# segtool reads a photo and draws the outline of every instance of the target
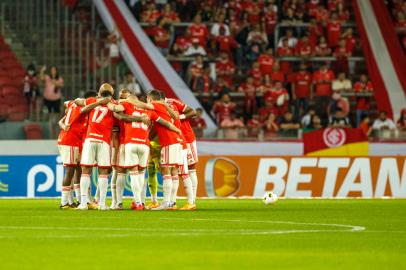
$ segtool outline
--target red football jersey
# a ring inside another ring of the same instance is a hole
[[[295,89],[295,93],[297,98],[305,98],[309,97],[310,93],[310,89],[312,80],[312,76],[307,72],[297,72],[294,77]]]
[[[262,74],[269,74],[269,76],[272,72],[273,65],[275,61],[273,56],[267,55],[268,54],[263,54],[259,56],[258,61],[260,65],[260,69]]]
[[[205,48],[206,46],[206,40],[209,34],[207,27],[205,24],[195,25],[197,24],[193,24],[189,26],[189,30],[191,34],[192,38],[196,38],[199,39],[199,42],[201,46]]]
[[[157,122],[154,126],[155,129],[159,138],[161,146],[167,146],[173,144],[181,143],[181,139],[177,133],[168,129]],[[164,104],[163,104],[156,102],[152,102],[153,107],[154,105],[154,110],[159,117],[169,122],[173,123],[173,120],[169,114]]]
[[[315,92],[316,96],[331,96],[332,92],[332,85],[331,87],[332,82],[335,78],[335,77],[334,73],[330,70],[323,72],[319,70],[315,72],[314,72],[312,80],[315,85]]]
[[[87,130],[86,139],[89,138],[97,140],[101,140],[109,144],[110,144],[111,140],[111,135],[112,129],[116,122],[112,111],[108,109],[107,105],[100,105],[95,108],[89,113],[88,127]],[[87,98],[86,101],[86,105],[88,105],[96,102],[98,98]]]
[[[338,44],[340,39],[341,33],[341,23],[337,21],[338,22],[328,22],[326,26],[327,32],[327,40],[330,47],[336,47]]]
[[[67,109],[66,116],[64,122],[65,125],[71,125],[68,131],[61,130],[61,131],[58,137],[58,144],[61,145],[77,146],[81,146],[82,142],[83,134],[86,129],[87,119],[85,114],[80,114],[81,107],[76,105],[73,101],[68,101],[67,105]]]
[[[196,140],[192,127],[191,127],[189,119],[183,119],[179,122],[181,123],[180,128],[184,137],[185,137],[186,143],[191,143]],[[176,108],[179,113],[180,114],[184,113],[184,112],[187,107],[187,105],[178,99],[170,98],[166,99],[170,104]]]
[[[125,134],[123,143],[126,144],[128,143],[149,145],[149,127],[145,124],[141,122],[124,122],[124,134]],[[143,115],[147,115],[151,121],[156,122],[159,118],[156,112],[137,108],[136,106],[132,104],[127,102],[123,102],[122,104],[125,108],[124,112],[128,115],[137,116],[141,117]]]

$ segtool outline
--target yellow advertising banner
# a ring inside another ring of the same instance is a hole
[[[382,157],[315,157],[303,156],[299,157],[249,156],[200,156],[197,169],[199,182],[198,196],[213,197],[226,197],[235,196],[262,197],[266,191],[273,191],[281,196],[296,198],[311,197],[334,198],[357,197],[370,198],[387,196],[401,198],[406,197],[406,169],[405,164],[406,160],[404,156],[392,157],[388,156]]]

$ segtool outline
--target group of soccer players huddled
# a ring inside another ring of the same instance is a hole
[[[98,93],[91,91],[85,93],[85,97],[65,102],[65,116],[58,122],[61,129],[58,139],[58,147],[65,169],[65,175],[62,186],[61,209],[68,209],[75,208],[79,210],[97,209],[102,210],[118,210],[123,209],[123,196],[127,174],[129,174],[133,199],[130,209],[137,210],[177,210],[176,200],[180,179],[183,183],[188,201],[180,210],[196,210],[197,175],[195,166],[198,160],[195,137],[188,119],[195,116],[195,110],[176,98],[165,98],[164,92],[157,90],[151,90],[145,95],[137,97],[128,90],[124,89],[120,90],[119,99],[114,101],[114,88],[105,82],[100,88]],[[94,199],[91,190],[91,178],[93,166],[98,168],[97,189]],[[159,204],[157,196],[158,186],[157,174],[158,170],[163,175],[163,201]],[[106,200],[110,173],[112,200],[111,206],[106,206]],[[147,185],[151,194],[151,202],[146,206],[146,195]],[[144,178],[148,168],[148,179]]]

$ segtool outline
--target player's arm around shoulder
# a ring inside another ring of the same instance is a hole
[[[179,129],[171,123],[161,118],[158,118],[156,122],[157,122],[168,129],[173,131],[180,135],[181,134],[181,130]]]
[[[95,108],[100,105],[104,105],[109,104],[109,103],[111,100],[110,96],[105,98],[99,99],[95,102],[85,106],[81,109],[81,114],[87,113],[94,109]]]

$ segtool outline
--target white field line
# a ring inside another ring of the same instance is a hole
[[[171,221],[182,220],[210,222],[210,221],[248,223],[258,223],[281,224],[330,227],[343,229],[310,229],[302,230],[298,229],[286,230],[242,229],[233,230],[227,229],[184,229],[148,228],[131,228],[109,227],[67,227],[45,226],[0,226],[0,231],[19,230],[26,230],[47,231],[51,232],[60,231],[72,231],[70,232],[80,231],[93,232],[91,237],[104,238],[142,236],[161,235],[174,236],[172,235],[181,236],[216,235],[262,235],[281,234],[304,233],[338,232],[355,232],[364,231],[366,227],[341,224],[313,223],[286,221],[247,220],[233,220],[211,219],[197,219],[175,218],[161,218],[161,220],[167,220]],[[22,235],[23,237],[34,238],[84,238],[89,236],[87,235],[69,234],[48,234],[44,235]],[[3,235],[2,237],[0,234],[0,238],[14,238],[18,236]],[[102,234],[94,232],[107,232]],[[119,232],[128,232],[126,233],[121,233]]]

